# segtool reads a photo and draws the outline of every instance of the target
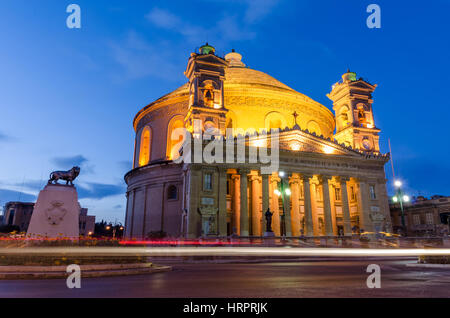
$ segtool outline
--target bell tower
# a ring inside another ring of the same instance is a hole
[[[226,124],[226,116],[227,110],[224,106],[224,89],[225,69],[229,66],[226,60],[215,55],[215,48],[207,43],[199,49],[199,53],[192,53],[188,63],[187,68],[184,74],[189,80],[189,110],[185,120],[185,125],[189,131],[194,132],[194,125],[195,121],[200,122],[202,131],[213,129],[225,136]]]
[[[333,109],[335,113],[336,127],[336,133],[334,137],[339,143],[343,143],[352,148],[369,152],[379,153],[379,134],[380,130],[375,126],[372,106],[373,102],[372,95],[378,85],[373,85],[365,81],[361,78],[357,80],[356,73],[348,71],[342,77],[343,80],[333,85],[331,93],[326,96],[333,101]]]

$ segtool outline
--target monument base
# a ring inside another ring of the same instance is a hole
[[[274,232],[265,232],[264,235],[264,237],[268,237],[268,238],[272,237],[276,237],[275,236]]]
[[[79,222],[80,206],[78,202],[78,197],[76,188],[72,186],[58,185],[49,184],[40,192],[36,203],[34,209],[26,237],[33,238],[60,238],[79,239]]]

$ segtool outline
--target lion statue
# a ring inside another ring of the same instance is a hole
[[[73,167],[71,170],[67,171],[55,171],[50,174],[50,180],[49,178],[48,184],[59,184],[57,180],[62,180],[66,181],[66,185],[70,185],[69,184],[73,186],[73,181],[77,178],[80,173],[80,167]]]

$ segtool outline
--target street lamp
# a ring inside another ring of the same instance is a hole
[[[286,218],[286,213],[291,213],[288,211],[286,211],[285,206],[285,200],[289,200],[289,198],[285,198],[290,196],[291,195],[291,191],[289,187],[285,184],[285,178],[284,180],[285,175],[286,175],[284,171],[280,171],[278,174],[281,180],[281,181],[278,186],[278,187],[279,188],[274,190],[275,195],[282,198],[283,215],[282,216],[283,233],[286,237],[286,221],[285,216]]]
[[[116,222],[115,221],[114,225],[110,225],[106,226],[106,230],[109,231],[112,229],[113,233],[113,234],[112,238],[115,239],[117,230],[123,231],[124,229],[124,228],[121,224]]]
[[[403,203],[409,202],[410,200],[409,196],[403,193],[402,188],[401,190],[402,184],[401,180],[397,180],[393,183],[396,188],[396,193],[394,197],[392,198],[394,203],[398,203],[400,204],[401,214],[401,219],[403,230],[406,237],[407,234],[407,230],[406,226],[404,208]]]

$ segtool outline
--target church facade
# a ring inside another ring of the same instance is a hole
[[[372,93],[377,88],[348,70],[334,86],[328,96],[333,103],[334,113],[319,103],[287,86],[265,73],[246,67],[240,54],[233,51],[222,58],[216,55],[213,47],[207,44],[201,47],[198,53],[191,53],[185,73],[188,80],[186,84],[143,108],[136,116],[133,123],[136,134],[133,169],[124,176],[127,184],[127,198],[125,236],[129,238],[144,238],[163,231],[167,236],[185,238],[238,236],[243,237],[262,237],[273,229],[273,235],[290,237],[347,236],[363,232],[373,233],[392,230],[386,184],[384,166],[389,160],[389,154],[379,153],[379,130],[374,122]],[[209,148],[208,140],[223,141],[211,151],[216,155],[223,153],[224,160],[211,161],[183,160],[199,146],[201,153]],[[277,154],[276,169],[269,170],[267,162],[252,160],[251,154],[265,151]],[[228,141],[244,140],[243,156],[239,157],[237,146],[227,149]],[[271,228],[267,228],[266,211],[272,213]],[[180,130],[188,131],[188,135],[177,134]]]

